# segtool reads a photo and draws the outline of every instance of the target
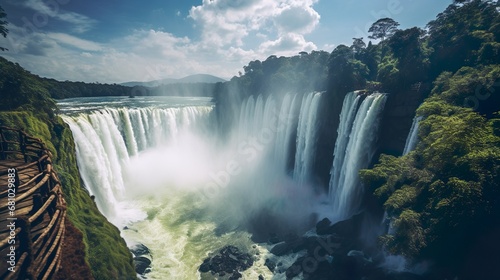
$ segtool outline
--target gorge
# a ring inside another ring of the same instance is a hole
[[[329,186],[319,185],[313,167],[318,154],[326,152],[317,149],[319,138],[319,106],[324,92],[247,97],[239,104],[230,104],[239,108],[228,137],[224,139],[214,128],[218,126],[215,110],[221,110],[208,98],[138,97],[132,100],[125,98],[98,98],[90,101],[83,99],[67,99],[59,101],[64,120],[70,127],[75,141],[78,165],[83,182],[102,213],[119,228],[130,246],[140,243],[146,245],[154,254],[149,276],[153,279],[174,275],[184,279],[195,276],[203,256],[216,249],[215,244],[243,245],[247,249],[259,252],[262,256],[250,270],[249,275],[271,275],[263,263],[271,247],[265,243],[273,236],[283,239],[287,234],[302,234],[313,227],[316,222],[326,217],[335,222],[347,219],[362,210],[363,191],[357,175],[360,169],[368,167],[375,153],[379,123],[382,117],[386,95],[377,93],[352,92],[346,95],[340,118],[339,133],[335,147],[335,162],[328,167],[333,170]],[[251,239],[260,243],[255,249]]]

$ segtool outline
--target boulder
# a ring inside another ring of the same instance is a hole
[[[146,274],[146,273],[150,272],[151,268],[150,269],[151,261],[149,258],[142,256],[138,256],[140,257],[134,257],[133,261],[136,273],[142,275]]]
[[[239,249],[233,246],[227,246],[219,250],[217,254],[210,257],[206,258],[200,266],[199,271],[203,273],[211,272],[213,274],[218,274],[220,277],[229,275],[229,279],[240,279],[242,276],[239,271],[245,271],[253,265],[253,259],[250,254],[241,252]]]
[[[143,244],[138,244],[134,245],[130,248],[129,249],[133,255],[134,256],[133,261],[136,273],[141,274],[139,275],[144,275],[150,272],[151,270],[151,263],[153,259],[153,257],[149,249]]]
[[[276,263],[273,261],[269,259],[266,259],[265,261],[265,265],[271,272],[275,272],[274,271],[276,267]]]

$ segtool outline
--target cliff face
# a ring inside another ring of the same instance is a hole
[[[389,154],[398,156],[402,154],[405,144],[407,136],[411,127],[412,121],[415,115],[415,111],[427,95],[428,87],[421,85],[420,87],[406,92],[391,93],[388,97],[384,110],[384,114],[381,123],[379,134],[378,145],[380,153]],[[378,153],[373,159],[378,159]]]
[[[52,153],[55,161],[54,166],[62,182],[64,195],[67,202],[67,214],[71,223],[75,226],[66,232],[70,235],[71,245],[66,247],[62,258],[73,257],[73,262],[63,262],[66,266],[61,269],[67,275],[79,276],[91,274],[86,268],[90,267],[91,273],[95,279],[137,279],[132,262],[132,256],[120,234],[119,230],[107,221],[105,217],[101,214],[87,192],[81,185],[76,160],[74,141],[70,129],[59,117],[50,122],[44,121],[30,112],[24,111],[12,112],[0,112],[0,125],[21,128],[33,136],[42,139]],[[79,271],[76,275],[74,271]],[[84,252],[80,251],[84,248]]]

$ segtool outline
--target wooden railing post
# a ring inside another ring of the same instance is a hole
[[[19,141],[21,153],[24,155],[24,160],[26,164],[28,162],[28,158],[26,152],[26,139],[24,134],[23,131],[19,131]]]
[[[1,143],[0,148],[1,149],[0,158],[1,160],[5,160],[6,158],[6,152],[8,148],[8,143],[6,141],[3,130],[0,126],[0,139]]]

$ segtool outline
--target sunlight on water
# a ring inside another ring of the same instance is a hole
[[[153,258],[152,272],[147,275],[148,279],[189,279],[199,279],[201,275],[197,269],[207,256],[209,252],[213,252],[227,245],[232,245],[250,253],[254,257],[255,263],[249,270],[244,273],[246,279],[257,279],[259,274],[271,280],[272,274],[264,265],[265,257],[268,252],[266,248],[255,244],[250,240],[250,234],[243,231],[235,231],[219,235],[215,234],[216,224],[206,214],[202,205],[196,198],[196,194],[188,191],[176,190],[164,196],[152,196],[140,200],[139,206],[147,213],[147,219],[133,224],[127,229],[122,231],[123,236],[130,244],[140,242],[147,246],[152,252]]]

